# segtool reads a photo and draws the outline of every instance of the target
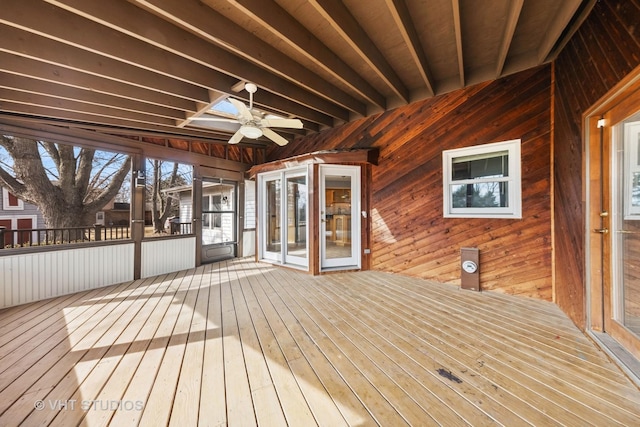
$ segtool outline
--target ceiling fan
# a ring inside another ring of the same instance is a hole
[[[257,86],[249,82],[245,84],[245,89],[249,94],[250,101],[248,106],[236,99],[229,97],[228,101],[236,108],[239,113],[235,119],[231,119],[207,117],[194,117],[193,120],[217,121],[225,121],[235,123],[239,123],[241,126],[229,140],[228,144],[237,144],[245,137],[251,139],[257,139],[263,135],[282,147],[287,144],[288,140],[275,132],[270,128],[287,128],[302,129],[303,125],[302,121],[298,119],[265,118],[264,114],[253,109],[253,95],[257,90]]]

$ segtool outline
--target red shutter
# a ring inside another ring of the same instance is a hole
[[[19,199],[14,195],[10,192],[8,192],[8,196],[9,206],[12,207],[18,207],[19,205]]]

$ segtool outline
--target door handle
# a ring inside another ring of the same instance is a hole
[[[636,231],[621,230],[617,230],[616,233],[625,234],[640,234],[640,232]]]
[[[593,232],[602,234],[606,234],[610,231],[606,228],[601,228],[599,229],[594,229]]]

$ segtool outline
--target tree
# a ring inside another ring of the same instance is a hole
[[[152,204],[152,217],[154,229],[154,233],[165,233],[164,225],[167,219],[170,215],[178,213],[177,201],[170,195],[162,191],[162,190],[185,184],[185,180],[179,175],[179,163],[173,163],[169,172],[164,162],[157,160],[150,160],[152,171],[153,180],[150,185],[151,185],[150,195]]]
[[[116,196],[124,180],[130,172],[131,160],[129,156],[104,152],[89,148],[81,148],[49,142],[9,136],[2,136],[0,147],[4,148],[11,158],[11,163],[5,162],[0,163],[0,184],[6,187],[17,197],[38,207],[42,212],[47,228],[62,228],[92,225],[95,221],[95,214]]]
[[[473,184],[461,185],[452,193],[453,201],[453,207],[457,208],[464,207],[498,207],[500,205],[496,199],[496,194],[499,194],[499,190],[498,183],[484,183],[482,184]]]

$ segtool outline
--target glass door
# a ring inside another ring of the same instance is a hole
[[[360,268],[360,229],[359,225],[360,199],[360,166],[342,166],[320,165],[320,249],[320,270]]]
[[[263,259],[280,262],[282,259],[281,249],[282,251],[281,220],[281,174],[265,176],[262,181],[261,190],[261,194],[264,201],[262,205],[263,212],[261,216],[262,224],[260,228],[263,232],[260,236],[262,252],[261,256]]]
[[[202,185],[202,262],[212,262],[236,256],[237,236],[237,182],[229,181],[218,178],[204,178]]]
[[[259,214],[259,258],[268,261],[304,267],[308,267],[308,193],[306,169],[295,171],[279,171],[274,173],[262,174],[258,178],[260,190],[259,194],[261,210]]]
[[[307,205],[308,195],[306,174],[292,176],[286,175],[286,209],[285,216],[287,225],[285,229],[286,237],[285,260],[290,263],[304,266],[308,266],[308,248],[307,221],[308,217],[307,212]]]
[[[612,276],[611,290],[612,296],[612,320],[616,322],[637,339],[640,339],[640,111],[618,124],[613,128],[613,142],[615,149],[613,150],[611,206],[611,249],[610,260]],[[613,327],[610,332],[615,333],[617,328]]]

